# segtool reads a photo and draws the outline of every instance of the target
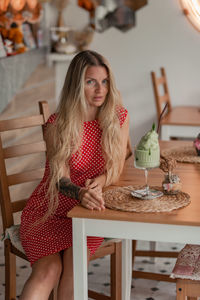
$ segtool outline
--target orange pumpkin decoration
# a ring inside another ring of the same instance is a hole
[[[0,12],[6,12],[9,4],[10,0],[0,0]]]
[[[27,16],[27,21],[32,24],[34,24],[40,21],[41,17],[42,19],[43,12],[41,4],[38,3],[34,10],[30,10],[31,14],[32,13],[28,18]]]
[[[16,11],[21,11],[25,5],[26,4],[26,0],[10,0],[10,4],[12,8]]]
[[[93,0],[78,0],[78,6],[82,7],[82,8],[87,10],[88,11],[93,11],[95,9],[94,2]]]
[[[26,2],[30,10],[34,10],[38,4],[38,0],[26,0]]]
[[[13,14],[12,21],[18,24],[19,25],[20,25],[24,22],[26,21],[24,17],[23,17],[21,13],[15,13],[17,14]]]

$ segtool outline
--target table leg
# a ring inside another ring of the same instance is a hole
[[[132,240],[123,240],[122,243],[122,300],[130,300],[131,287],[132,277]]]
[[[74,280],[74,300],[88,300],[88,285],[87,266],[87,247],[85,231],[85,223],[83,219],[79,219],[73,218],[73,258]]]

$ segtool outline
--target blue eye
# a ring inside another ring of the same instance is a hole
[[[104,79],[102,82],[103,85],[108,85],[108,81],[109,83],[108,79]]]
[[[95,83],[95,81],[91,79],[89,80],[88,80],[85,82],[89,85],[94,85]]]

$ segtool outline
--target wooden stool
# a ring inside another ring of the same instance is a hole
[[[180,252],[177,259],[175,266],[172,272],[171,277],[176,279],[176,300],[198,300],[198,297],[200,297],[200,245],[195,245],[187,244]]]

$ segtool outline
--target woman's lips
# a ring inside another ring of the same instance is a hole
[[[103,97],[101,96],[97,96],[93,98],[95,99],[93,100],[99,101],[103,99]]]

